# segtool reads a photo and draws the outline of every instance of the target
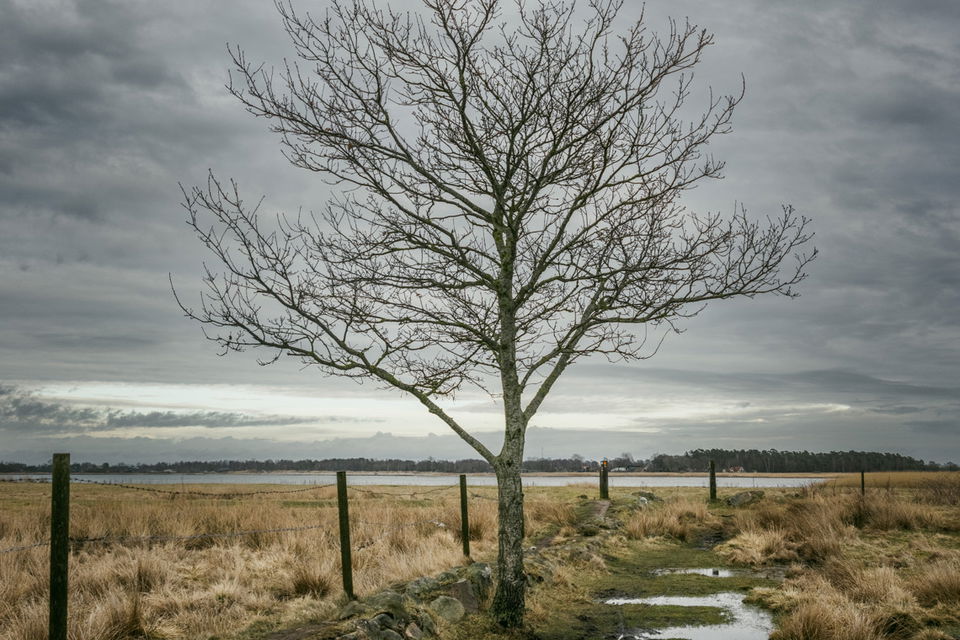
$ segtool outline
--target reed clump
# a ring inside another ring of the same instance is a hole
[[[703,500],[687,497],[675,497],[660,503],[654,503],[635,513],[625,522],[625,532],[629,538],[636,539],[658,536],[670,537],[682,541],[690,541],[703,529],[720,525],[717,518],[711,514]]]
[[[717,549],[731,561],[755,566],[774,563],[786,558],[795,561],[785,581],[775,589],[756,590],[752,598],[778,613],[778,627],[771,640],[934,640],[952,638],[960,623],[960,553],[951,523],[957,517],[956,509],[940,496],[927,494],[929,477],[913,477],[901,485],[866,491],[839,491],[832,485],[806,492],[802,497],[763,505],[735,514],[740,532]]]

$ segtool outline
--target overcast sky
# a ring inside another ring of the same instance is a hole
[[[274,209],[320,208],[329,192],[316,176],[287,166],[275,137],[226,93],[227,43],[242,45],[251,59],[277,64],[291,53],[272,3],[262,0],[84,1],[0,0],[0,460],[43,461],[54,451],[71,451],[77,461],[138,461],[208,458],[325,457],[331,455],[477,457],[438,421],[401,396],[283,365],[260,368],[251,353],[220,358],[196,325],[183,318],[169,291],[168,273],[187,296],[197,295],[204,253],[186,225],[179,186],[202,183],[209,168],[238,180],[249,200],[264,194]],[[743,73],[748,91],[734,118],[734,131],[711,146],[727,163],[726,178],[689,192],[685,201],[692,211],[729,211],[740,202],[758,219],[790,204],[813,221],[819,256],[795,300],[774,298],[717,303],[670,336],[655,358],[630,366],[587,361],[571,368],[533,422],[527,456],[650,454],[704,447],[895,451],[937,461],[960,460],[960,23],[960,4],[954,0],[846,2],[839,0],[738,0],[723,3],[648,0],[646,18],[651,30],[663,30],[667,16],[686,17],[716,34],[697,81],[720,92],[736,92]],[[493,401],[467,393],[449,409],[493,442],[500,418]],[[621,17],[636,20],[640,4],[627,1]],[[321,11],[324,1],[298,0],[297,7]]]

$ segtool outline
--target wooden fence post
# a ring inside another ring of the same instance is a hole
[[[709,498],[711,502],[715,502],[717,499],[717,490],[715,461],[710,459],[709,467]]]
[[[865,496],[865,471],[861,469],[860,476],[860,483],[861,497]]]
[[[467,492],[466,475],[462,473],[459,477],[460,485],[461,521],[461,532],[463,551],[465,557],[470,557],[469,532],[468,511]]]
[[[70,459],[70,453],[53,454],[51,504],[50,569],[49,620],[49,640],[67,640],[68,586],[69,538]]]
[[[608,481],[608,461],[604,458],[601,463],[600,474],[600,499],[607,500],[609,499]]]
[[[345,594],[349,600],[356,600],[353,590],[351,549],[346,476],[346,471],[337,471],[337,485],[341,563],[342,581]]]

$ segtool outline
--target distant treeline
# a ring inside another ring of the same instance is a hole
[[[951,462],[943,464],[928,462],[899,454],[861,451],[836,451],[826,452],[755,450],[698,449],[679,455],[658,454],[645,464],[648,471],[665,472],[701,471],[708,468],[710,460],[714,460],[718,470],[741,470],[751,472],[784,473],[807,472],[908,471],[935,470],[958,470],[958,466]]]
[[[617,471],[691,472],[705,471],[713,459],[719,470],[774,473],[939,470],[960,470],[955,463],[937,464],[898,454],[858,451],[815,453],[803,451],[699,449],[679,455],[658,454],[648,460],[638,460],[625,453],[608,460],[610,470]],[[481,473],[493,471],[488,462],[479,459],[443,460],[428,459],[424,460],[358,458],[252,460],[187,461],[146,464],[75,463],[70,466],[74,473],[200,473],[306,471]],[[524,462],[524,470],[531,472],[594,472],[599,470],[600,462],[575,455],[569,458],[543,458],[529,459]],[[50,464],[31,465],[0,461],[0,472],[25,473],[50,471]]]

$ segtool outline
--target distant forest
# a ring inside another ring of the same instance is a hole
[[[715,461],[718,470],[773,473],[944,470],[960,470],[953,462],[942,464],[927,462],[899,454],[860,451],[824,452],[761,450],[698,449],[679,455],[658,454],[647,460],[639,460],[626,453],[608,460],[611,471],[695,472],[708,470],[710,460]],[[399,472],[479,473],[493,471],[488,463],[480,459],[444,460],[425,460],[375,459],[349,458],[286,460],[232,460],[165,462],[150,464],[113,464],[75,463],[71,465],[73,473],[174,473],[314,471]],[[524,472],[564,472],[599,471],[600,461],[574,456],[570,458],[537,458],[524,461]],[[50,464],[32,465],[0,461],[0,472],[50,472]]]

